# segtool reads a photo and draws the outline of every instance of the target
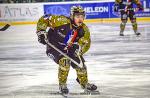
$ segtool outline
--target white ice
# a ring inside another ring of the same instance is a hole
[[[87,69],[88,69],[89,82],[94,83],[98,85],[98,89],[101,94],[99,95],[77,95],[69,96],[72,98],[134,98],[150,98],[150,36],[150,24],[146,23],[139,23],[139,30],[142,35],[138,37],[134,35],[131,24],[127,24],[124,34],[125,34],[124,38],[119,36],[119,24],[98,24],[94,23],[92,24],[88,24],[91,34],[92,44],[90,49],[84,57],[86,60]],[[22,26],[12,26],[7,30],[0,33],[0,98],[53,98],[64,98],[60,95],[51,94],[54,92],[58,92],[58,84],[57,73],[58,65],[46,56],[45,51],[45,46],[38,43],[36,33],[35,35],[36,25],[24,25]],[[67,83],[70,90],[70,92],[78,93],[83,91],[75,80],[76,78],[76,73],[74,69],[71,69],[69,74]]]

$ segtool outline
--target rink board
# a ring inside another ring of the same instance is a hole
[[[102,18],[100,19],[87,19],[86,18],[85,23],[120,23],[121,22],[120,18]],[[3,26],[7,23],[11,24],[12,25],[26,25],[33,24],[37,24],[37,21],[23,21],[25,22],[0,22],[0,26]],[[144,23],[150,23],[150,17],[139,17],[138,19],[137,17],[137,22]]]

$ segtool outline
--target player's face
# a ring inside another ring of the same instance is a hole
[[[75,15],[74,17],[74,21],[77,26],[79,26],[83,23],[84,19],[84,15]]]

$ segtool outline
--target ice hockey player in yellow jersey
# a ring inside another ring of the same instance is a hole
[[[84,54],[89,50],[91,42],[90,37],[90,33],[88,28],[83,22],[85,18],[85,12],[81,6],[73,6],[72,8],[71,6],[70,17],[68,17],[61,15],[60,16],[48,14],[45,15],[40,18],[37,24],[37,28],[36,35],[37,33],[39,43],[41,43],[45,45],[47,45],[46,54],[47,52],[48,57],[52,58],[57,64],[59,64],[58,72],[59,88],[61,92],[67,94],[69,91],[67,87],[67,79],[70,68],[70,66],[74,68],[75,69],[77,74],[77,78],[76,81],[80,84],[83,89],[85,89],[93,91],[97,89],[97,86],[88,82],[87,68],[84,62],[83,54]],[[67,58],[63,55],[48,45],[47,44],[45,41],[45,35],[48,35],[46,36],[48,39],[49,43],[50,43],[73,59],[77,62],[80,63],[80,62],[83,63],[84,67],[82,68],[81,68],[77,66]],[[47,33],[47,29],[49,29],[48,31]],[[81,59],[78,58],[80,57]]]

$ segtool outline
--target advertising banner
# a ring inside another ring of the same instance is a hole
[[[90,3],[84,4],[86,3],[81,3],[79,4],[60,4],[56,5],[50,4],[45,4],[44,6],[44,10],[45,14],[48,14],[61,15],[69,16],[70,14],[70,8],[73,6],[82,6],[84,9],[86,13],[86,17],[87,19],[102,18],[109,18],[109,3]]]
[[[75,5],[78,6],[82,6],[84,9],[86,13],[86,18],[89,19],[104,18],[115,18],[120,17],[119,13],[118,12],[114,12],[114,2],[96,2],[92,3],[83,3],[71,4],[65,3],[67,4],[44,4],[44,10],[45,14],[63,15],[68,16],[70,15],[70,8]],[[144,11],[140,11],[136,13],[136,16],[139,17],[150,17],[150,0],[141,0],[141,2],[144,8]]]
[[[117,12],[114,12],[114,3],[112,0],[110,1],[104,2],[100,1],[90,2],[92,1],[86,2],[69,2],[45,3],[34,3],[16,4],[0,4],[0,21],[3,22],[7,21],[12,22],[36,22],[42,15],[46,14],[61,15],[70,16],[70,8],[73,6],[82,6],[84,9],[86,13],[86,19],[101,19],[108,18],[106,19],[115,18],[119,18],[120,16],[121,15]],[[140,11],[136,13],[136,16],[139,17],[150,17],[150,0],[141,0],[141,2],[144,8],[144,11]]]
[[[36,20],[43,15],[43,5],[39,4],[40,5],[36,4],[38,5],[32,4],[1,4],[0,7],[0,21],[34,21]]]

